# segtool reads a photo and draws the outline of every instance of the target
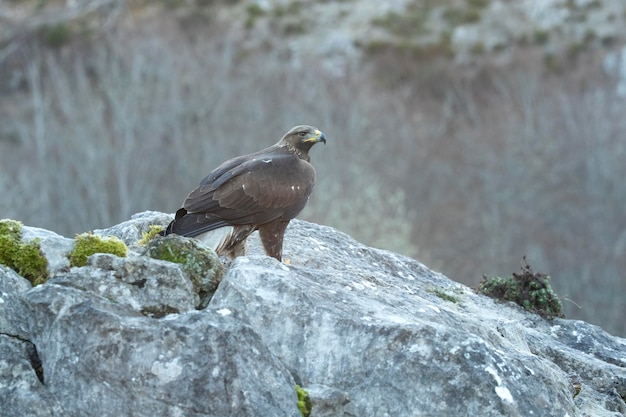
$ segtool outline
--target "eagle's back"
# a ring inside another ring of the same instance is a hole
[[[223,163],[202,180],[199,186],[190,193],[170,226],[168,232],[192,237],[228,225],[258,225],[267,223],[277,219],[288,221],[298,215],[305,206],[312,192],[315,182],[315,170],[310,163],[298,157],[285,148],[276,145],[255,153],[234,158]]]

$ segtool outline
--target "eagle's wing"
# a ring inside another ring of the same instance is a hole
[[[271,148],[262,152],[228,161],[220,166],[202,181],[201,185],[190,193],[181,210],[177,214],[176,225],[172,225],[175,233],[192,236],[227,225],[260,225],[276,220],[289,220],[296,216],[306,205],[315,183],[315,171],[311,164],[289,153]]]

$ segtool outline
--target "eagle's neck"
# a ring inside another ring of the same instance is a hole
[[[289,152],[295,155],[299,158],[304,160],[308,162],[310,162],[310,157],[307,150],[300,149],[292,145],[291,143],[287,142],[282,142],[282,141],[277,144],[279,147],[283,147]]]

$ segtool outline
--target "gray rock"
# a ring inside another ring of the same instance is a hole
[[[305,387],[312,405],[312,414],[316,417],[332,417],[344,415],[344,406],[351,401],[346,393],[323,385],[312,384]]]
[[[127,246],[131,247],[136,246],[138,241],[142,239],[144,233],[148,232],[151,225],[159,225],[165,228],[173,218],[173,215],[152,211],[146,211],[132,215],[130,220],[124,222],[105,229],[97,229],[92,232],[95,234],[103,237],[110,236],[115,236],[122,240]]]
[[[211,247],[207,247],[197,240],[176,235],[169,235],[164,237],[157,237],[146,243],[141,253],[152,258],[175,261],[182,271],[191,282],[196,296],[195,306],[199,308],[205,308],[217,288],[224,273],[224,267],[218,256]]]
[[[31,283],[26,279],[20,276],[12,269],[4,265],[0,264],[0,335],[10,336],[24,339],[28,339],[27,326],[27,322],[24,317],[20,317],[13,309],[14,305],[23,303],[23,299],[18,295],[31,289]],[[1,361],[4,356],[0,356]]]
[[[29,242],[35,239],[39,239],[41,251],[48,260],[48,272],[50,276],[69,270],[69,260],[68,255],[73,248],[74,240],[62,236],[47,230],[39,228],[24,226],[22,229],[22,241]]]
[[[15,417],[64,416],[63,409],[56,399],[42,383],[34,368],[38,366],[35,362],[38,360],[32,343],[20,339],[0,332],[0,392],[1,416],[6,417]]]
[[[23,313],[27,305],[19,295],[31,290],[31,283],[6,266],[0,265],[0,408],[2,417],[43,416],[62,416],[61,411],[53,396],[49,395],[41,382],[41,364],[34,344],[29,341],[28,321]]]
[[[618,416],[626,413],[626,342],[584,322],[561,319],[547,321],[510,303],[498,303],[444,277],[412,259],[362,245],[334,229],[294,220],[287,230],[284,250],[285,264],[264,256],[256,236],[249,240],[249,256],[234,260],[205,310],[195,310],[191,282],[177,265],[132,254],[126,259],[103,254],[90,257],[87,266],[59,274],[44,284],[30,289],[11,271],[0,269],[2,300],[0,309],[0,405],[3,415],[98,416],[102,415],[167,416],[297,416],[295,383],[307,390],[313,406],[312,417],[349,416],[570,416]],[[133,235],[140,228],[138,219],[115,227],[117,237]],[[177,306],[158,319],[146,316],[144,306]],[[164,219],[164,214],[141,216],[141,225]]]
[[[194,293],[192,282],[183,274],[179,264],[133,255],[123,258],[108,254],[95,254],[87,258],[87,266],[73,269],[69,272],[52,278],[47,282],[84,290],[105,298],[112,302],[130,307],[136,311],[153,316],[160,316],[170,313],[178,313],[192,310],[199,301],[198,295]]]
[[[563,415],[564,410],[573,415],[575,407],[566,375],[551,363],[528,353],[517,350],[493,330],[483,325],[452,303],[435,300],[404,278],[394,279],[384,264],[370,261],[357,270],[346,271],[340,255],[336,257],[340,268],[323,271],[291,266],[286,271],[264,258],[240,259],[226,276],[210,304],[217,306],[241,307],[265,342],[306,387],[311,384],[321,384],[342,391],[350,400],[342,410],[348,415],[410,415],[417,411],[417,415],[529,415],[528,412],[541,410],[542,415]],[[406,268],[405,277],[413,272]]]
[[[564,335],[576,322],[565,320],[546,321],[511,304],[497,303],[426,268],[416,261],[388,252],[365,247],[333,229],[296,221],[287,231],[285,254],[293,263],[286,266],[265,257],[240,258],[232,265],[211,302],[214,307],[240,308],[269,347],[292,372],[304,388],[324,386],[338,393],[334,410],[342,410],[343,415],[458,415],[498,416],[502,415],[583,416],[587,414],[602,416],[620,415],[626,410],[623,402],[626,372],[623,365],[626,348],[625,341],[586,324],[578,330],[591,341],[584,347]],[[570,376],[574,372],[582,380],[582,391],[577,397]],[[438,297],[442,292],[456,299],[457,303]],[[331,395],[322,396],[324,406],[328,408]]]
[[[19,275],[12,269],[0,263],[0,295],[19,293],[27,291],[32,287],[29,281]]]
[[[58,404],[65,416],[134,415],[196,416],[255,415],[297,416],[296,397],[291,376],[266,348],[258,336],[236,311],[224,309],[210,309],[170,315],[160,320],[143,316],[124,306],[85,291],[50,282],[33,288],[26,296],[28,307],[20,312],[30,318],[30,338],[42,363],[44,384],[33,382],[33,370],[27,366],[26,352],[17,352],[11,362],[23,364],[0,382],[0,387],[20,384],[23,388],[27,382],[54,400],[50,404]],[[43,399],[36,405],[6,400],[5,395],[0,401],[3,409],[16,416],[29,407],[47,411],[51,416],[54,412]]]

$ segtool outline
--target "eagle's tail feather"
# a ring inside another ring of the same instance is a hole
[[[202,213],[189,213],[183,207],[177,211],[174,219],[161,234],[163,235],[176,234],[188,237],[195,237],[203,233],[229,225],[230,224],[218,218]]]

